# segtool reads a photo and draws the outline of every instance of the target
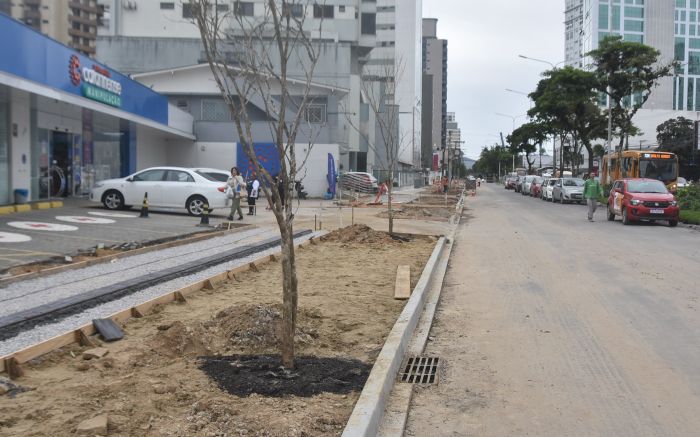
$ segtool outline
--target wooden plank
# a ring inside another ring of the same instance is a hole
[[[410,298],[411,291],[410,288],[410,265],[399,265],[397,269],[394,298],[397,299],[406,299]]]

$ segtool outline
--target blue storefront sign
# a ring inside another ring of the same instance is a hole
[[[0,47],[0,72],[5,72],[21,78],[111,106],[148,119],[168,125],[168,105],[166,97],[116,71],[85,56],[3,14],[0,13],[0,41],[4,42]]]

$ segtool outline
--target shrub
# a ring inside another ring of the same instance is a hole
[[[686,188],[680,189],[676,192],[676,197],[679,203],[679,205],[682,211],[700,211],[700,185],[695,185]]]

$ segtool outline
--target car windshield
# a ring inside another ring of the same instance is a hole
[[[221,179],[218,179],[211,174],[200,171],[195,171],[195,173],[201,176],[210,181],[217,182],[226,182],[226,180],[222,181]]]
[[[629,181],[627,185],[627,191],[633,193],[666,193],[668,192],[665,186],[662,182],[656,181]]]
[[[640,168],[639,171],[639,177],[644,178],[655,179],[661,181],[670,181],[676,178],[677,169],[675,160],[669,159],[640,159],[639,164]]]
[[[584,181],[581,179],[574,178],[576,179],[566,179],[562,182],[564,186],[575,187],[580,187],[584,185]]]

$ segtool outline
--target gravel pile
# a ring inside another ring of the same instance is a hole
[[[39,326],[16,337],[0,342],[0,357],[90,323],[94,318],[103,318],[161,295],[214,275],[251,262],[260,257],[271,254],[279,250],[279,245],[248,257],[218,265],[189,276],[174,279],[140,291],[125,297],[90,309],[78,315],[71,316],[55,323]],[[166,252],[172,256],[173,251],[184,251],[189,254],[183,258],[162,260],[170,267],[189,260],[222,251],[221,239],[226,239],[229,250],[234,243],[249,244],[275,236],[276,232],[256,229],[188,245],[126,258],[120,262],[130,261],[129,269],[146,269],[150,266],[139,265],[135,258],[146,256],[151,258],[141,258],[141,263],[147,260],[154,262],[167,256]],[[113,263],[105,265],[97,265],[71,272],[66,272],[26,282],[35,282],[44,281],[44,289],[48,282],[55,284],[49,289],[52,295],[55,291],[65,296],[75,294],[70,292],[79,284],[83,292],[97,287],[94,281],[100,270],[92,271],[93,268],[105,269],[112,278],[124,278],[123,270],[115,272]],[[46,291],[30,296],[34,306],[45,303]],[[295,240],[297,244],[325,233],[321,231],[308,234]],[[90,274],[83,273],[82,280],[69,282],[65,276],[75,276],[83,270],[91,270]],[[12,293],[16,292],[14,288],[27,284],[18,283],[13,285]],[[190,251],[192,245],[198,245],[199,251]],[[202,245],[214,246],[209,253]],[[59,276],[64,280],[61,284],[53,279]],[[134,270],[140,275],[149,270]],[[7,309],[0,303],[3,313]],[[10,290],[2,290],[3,294]]]

